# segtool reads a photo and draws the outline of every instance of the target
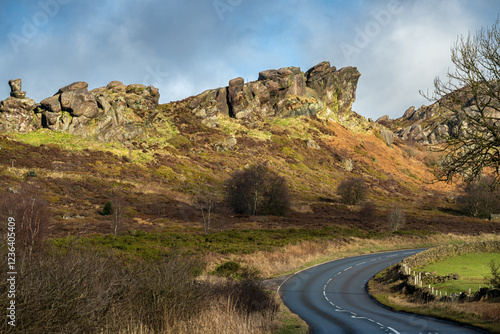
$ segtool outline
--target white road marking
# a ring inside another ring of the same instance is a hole
[[[346,268],[342,271],[339,272],[329,279],[326,283],[323,288],[323,294],[325,299],[335,308],[335,312],[351,313],[351,318],[356,319],[364,319],[376,324],[381,328],[385,329],[385,331],[392,331],[393,333],[400,334],[398,331],[391,327],[385,326],[381,323],[374,320],[357,314],[348,310],[344,309],[339,306],[334,304],[328,297],[326,293],[327,286],[331,283],[333,279],[340,275],[344,272],[353,268],[353,266],[349,266],[351,267]],[[382,257],[375,258],[369,261],[372,262],[379,260],[382,260]],[[358,263],[354,266],[362,265],[367,263],[366,261]],[[394,255],[389,255],[384,258],[397,256],[400,254],[392,254]],[[406,252],[402,254],[414,254],[418,252]],[[365,286],[363,285],[360,287],[362,288]]]

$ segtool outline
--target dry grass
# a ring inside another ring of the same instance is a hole
[[[270,322],[267,314],[266,316],[259,313],[253,313],[249,315],[244,315],[239,312],[236,307],[235,301],[230,299],[219,299],[212,302],[208,308],[200,313],[197,317],[184,322],[179,322],[168,326],[161,334],[231,334],[235,333],[244,334],[262,334],[275,332],[281,325],[281,321],[279,315],[275,317]],[[126,329],[120,331],[119,334],[157,334],[157,332],[151,330],[145,325],[131,322]],[[106,330],[101,334],[116,334],[113,330]]]
[[[438,302],[433,306],[443,309],[455,312],[462,313],[469,313],[474,314],[483,319],[493,322],[500,323],[500,303],[473,302],[463,303],[446,303]]]
[[[270,252],[257,252],[252,254],[240,256],[239,259],[249,267],[257,269],[265,277],[270,277],[282,274],[302,268],[306,266],[324,261],[334,260],[343,257],[375,252],[411,248],[427,247],[435,245],[476,241],[498,240],[498,236],[494,234],[485,234],[478,236],[472,236],[448,234],[444,235],[439,234],[422,237],[402,236],[394,236],[382,239],[375,239],[345,238],[332,240],[310,241],[306,241],[298,244],[285,246],[284,248]]]

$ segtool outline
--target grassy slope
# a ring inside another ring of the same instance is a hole
[[[453,273],[458,273],[462,279],[458,280],[454,280],[443,283],[431,285],[443,292],[454,293],[467,292],[470,288],[473,294],[475,292],[479,289],[479,286],[487,286],[486,281],[487,281],[486,277],[490,274],[490,269],[489,265],[490,261],[500,262],[500,253],[471,253],[454,257],[427,265],[423,267],[418,267],[414,270],[421,272],[436,272],[437,275],[444,276]]]
[[[422,149],[401,145],[387,146],[376,132],[368,126],[351,131],[337,123],[306,117],[260,121],[258,128],[248,128],[236,121],[220,116],[220,129],[205,128],[181,102],[159,106],[154,126],[149,128],[146,136],[127,147],[119,143],[100,143],[90,139],[47,131],[25,134],[3,134],[0,138],[0,185],[2,189],[15,188],[27,180],[42,189],[52,211],[51,237],[82,236],[91,244],[111,248],[128,255],[149,258],[177,249],[205,253],[217,263],[238,256],[247,266],[258,267],[264,275],[275,275],[335,256],[422,244],[430,245],[447,241],[427,240],[429,231],[461,233],[499,232],[498,224],[455,216],[446,197],[455,190],[451,185],[426,183],[433,179],[427,165],[431,155]],[[291,190],[293,202],[292,214],[287,217],[234,217],[222,207],[215,212],[213,226],[215,233],[205,237],[201,232],[201,216],[192,200],[196,193],[207,190],[220,200],[224,182],[232,172],[250,163],[264,162],[286,178]],[[359,216],[359,206],[346,206],[338,202],[335,189],[346,177],[364,177],[369,187],[369,199],[376,204],[378,213],[368,219]],[[112,231],[110,217],[98,214],[105,202],[113,198],[119,191],[127,202],[119,237],[104,236]],[[397,205],[403,207],[408,216],[407,238],[387,233],[386,213]],[[238,144],[233,148],[221,151],[216,149],[216,143],[224,143],[231,135],[236,137]],[[308,149],[305,144],[309,138],[320,144],[321,150]],[[345,170],[346,161],[351,161],[354,167],[352,171]],[[63,243],[73,239],[67,238],[56,242]],[[37,177],[26,176],[31,170]]]
[[[123,192],[128,209],[123,230],[138,230],[157,231],[174,226],[184,229],[198,227],[200,217],[192,201],[192,196],[202,190],[207,190],[220,199],[223,183],[232,172],[250,163],[266,161],[273,170],[286,177],[292,193],[296,215],[286,221],[272,218],[275,226],[312,226],[328,223],[344,223],[348,220],[361,229],[386,230],[383,215],[396,205],[402,206],[410,216],[408,229],[422,229],[422,221],[427,222],[425,229],[438,230],[445,225],[457,231],[456,218],[449,211],[451,205],[444,200],[454,188],[444,184],[428,184],[433,178],[426,165],[429,154],[418,149],[401,146],[388,147],[368,125],[353,132],[336,123],[308,117],[262,120],[257,128],[248,128],[233,119],[220,117],[221,128],[211,129],[204,126],[195,118],[182,102],[159,106],[154,125],[149,128],[146,136],[127,147],[118,143],[100,143],[93,140],[44,130],[27,134],[4,134],[0,140],[0,159],[1,185],[5,188],[19,186],[29,171],[33,171],[39,177],[27,179],[43,188],[54,212],[53,236],[96,233],[109,233],[109,219],[98,214],[105,202],[111,199],[117,191]],[[339,205],[335,191],[341,181],[347,178],[363,176],[369,186],[369,199],[377,205],[380,216],[368,224],[351,215],[360,208]],[[246,224],[253,228],[272,224],[232,218],[224,214],[217,218],[219,228],[232,228]],[[224,143],[232,135],[239,141],[234,148],[221,151],[216,149],[217,143]],[[320,150],[306,148],[306,139],[313,139],[321,146]],[[354,168],[351,172],[345,169],[346,162],[352,162]]]

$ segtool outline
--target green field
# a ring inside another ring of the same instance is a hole
[[[459,273],[461,280],[453,280],[443,283],[431,285],[443,292],[453,293],[468,292],[469,288],[473,293],[481,287],[487,287],[487,282],[486,277],[491,276],[491,270],[489,265],[492,260],[500,264],[500,253],[470,253],[449,258],[421,267],[414,269],[419,272],[430,272],[442,276],[454,273]]]

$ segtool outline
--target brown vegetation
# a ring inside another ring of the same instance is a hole
[[[19,271],[16,294],[16,328],[19,332],[40,333],[224,333],[232,332],[251,333],[264,332],[274,328],[278,307],[273,295],[264,291],[256,280],[250,279],[239,281],[229,280],[213,283],[196,280],[203,266],[197,259],[173,256],[153,262],[126,264],[110,255],[69,248],[64,250],[53,250],[38,253],[32,257],[20,256],[17,264]],[[8,282],[4,279],[0,284],[0,294],[7,295]],[[0,324],[1,331],[7,331],[9,327],[6,317]],[[8,298],[2,298],[0,304],[3,309],[7,308]],[[1,248],[2,255],[6,258],[5,249]]]

